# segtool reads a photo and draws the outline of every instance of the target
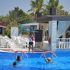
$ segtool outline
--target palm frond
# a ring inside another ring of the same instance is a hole
[[[36,2],[32,0],[31,3],[32,8],[34,8],[36,6]]]

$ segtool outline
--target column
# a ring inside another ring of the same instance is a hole
[[[56,45],[57,35],[57,21],[52,20],[54,21],[49,21],[49,37],[51,41],[50,45],[49,46],[51,51],[54,51],[56,49]]]

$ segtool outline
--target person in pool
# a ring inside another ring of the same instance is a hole
[[[21,57],[19,55],[16,57],[16,61],[21,61]]]
[[[53,63],[54,65],[54,62],[53,62],[51,57],[47,57],[49,58],[45,58],[46,63]]]
[[[50,62],[52,62],[52,60],[49,56],[48,58],[45,58],[45,61],[49,63]]]
[[[16,67],[17,63],[15,60],[12,65],[14,66],[12,67]]]
[[[21,57],[19,55],[16,57],[16,61],[13,62],[13,67],[16,67],[17,63],[17,62],[21,61]]]

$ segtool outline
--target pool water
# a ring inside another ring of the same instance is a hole
[[[4,52],[0,52],[0,70],[70,70],[70,50],[57,50],[56,52],[55,50],[56,56],[57,57],[52,57],[52,59],[53,63],[49,63],[45,62],[44,57],[45,56],[40,56],[44,54],[42,53],[25,53],[27,54],[19,53],[12,53]],[[17,55],[21,56],[22,58],[22,59],[19,63],[18,61],[16,67],[12,67],[14,66],[12,65],[15,60]],[[47,57],[51,57],[51,53],[47,53],[46,56]]]

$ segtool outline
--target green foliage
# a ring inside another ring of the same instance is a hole
[[[63,15],[61,16],[66,15],[68,15],[68,12],[64,10],[63,11],[63,6],[59,4],[58,0],[49,0],[48,4],[45,4],[44,6],[43,1],[45,0],[31,0],[31,6],[32,8],[28,11],[32,11],[33,14],[34,12],[34,17],[37,18],[36,16],[36,12],[42,12],[40,13],[44,16],[45,15],[51,14],[48,12],[50,12],[50,8],[53,7],[57,8],[56,9],[57,15]],[[46,0],[46,1],[47,1],[48,0]]]
[[[56,14],[59,15],[68,15],[68,12],[63,10],[63,6],[59,4],[58,0],[49,0],[48,4],[44,6],[46,6],[46,14],[50,14],[49,13],[51,7],[55,7],[56,9]]]
[[[22,11],[24,10],[17,8],[19,7],[15,7],[14,10],[10,11],[9,12],[9,17],[11,21],[14,20],[16,20],[18,22],[25,22],[26,20],[30,20],[29,15],[24,12]]]
[[[37,15],[37,13],[39,13],[43,10],[42,5],[43,7],[43,1],[45,0],[31,0],[31,9],[27,11],[29,12],[30,10],[33,16],[32,19],[36,21]]]
[[[11,27],[16,26],[20,25],[18,24],[20,23],[24,22],[22,23],[28,23],[32,21],[31,19],[31,15],[29,15],[26,13],[21,9],[18,8],[20,7],[15,7],[14,10],[9,11],[9,14],[5,16],[0,16],[0,20],[1,22],[5,22],[6,27],[4,31],[4,35],[10,36],[11,28]]]

